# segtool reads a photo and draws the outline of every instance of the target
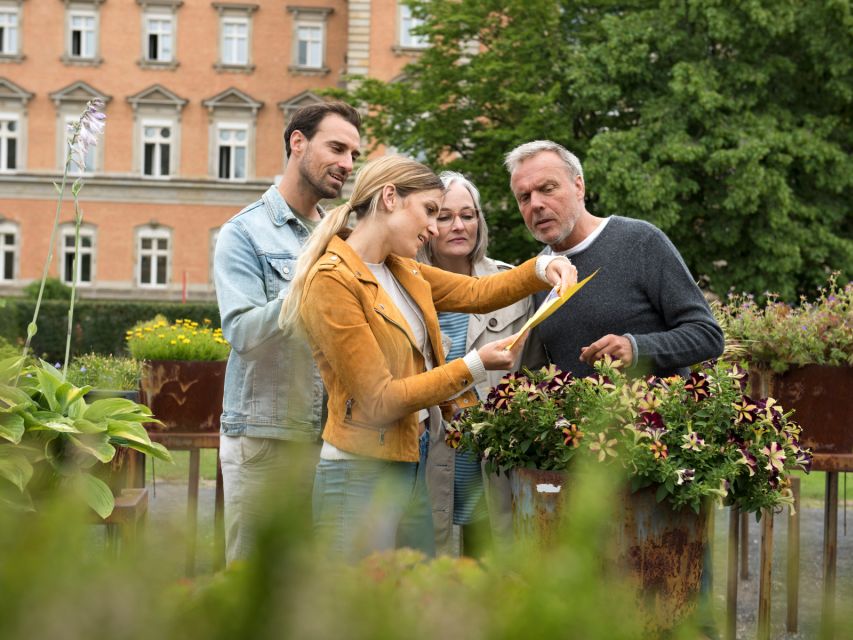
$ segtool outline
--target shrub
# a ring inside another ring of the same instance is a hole
[[[90,386],[96,389],[123,390],[133,391],[138,389],[142,371],[142,362],[133,358],[115,357],[111,355],[106,356],[98,354],[90,353],[72,359],[67,371],[67,380],[72,384],[78,387]]]
[[[43,295],[43,300],[54,300],[71,301],[72,289],[57,278],[46,278]],[[23,289],[25,296],[29,299],[34,301],[37,299],[41,282],[39,281],[34,281]]]

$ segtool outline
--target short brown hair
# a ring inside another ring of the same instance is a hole
[[[361,115],[351,106],[343,102],[321,102],[302,107],[293,114],[284,132],[285,151],[288,159],[291,154],[291,146],[290,139],[294,131],[300,131],[308,141],[312,139],[323,119],[329,115],[338,115],[351,124],[360,132],[361,128]]]

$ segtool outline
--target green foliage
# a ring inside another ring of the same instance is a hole
[[[588,207],[598,215],[620,214],[648,220],[663,229],[679,248],[693,274],[720,295],[730,290],[776,291],[787,301],[819,285],[828,270],[839,270],[846,279],[853,274],[853,224],[849,204],[853,196],[853,56],[853,13],[848,2],[754,0],[746,3],[721,3],[714,0],[637,2],[549,0],[417,0],[411,3],[431,44],[395,83],[364,79],[346,98],[370,110],[365,125],[372,138],[432,163],[463,171],[481,188],[487,220],[494,231],[490,253],[509,262],[526,258],[538,250],[522,223],[500,161],[517,144],[544,137],[560,142],[585,160]]]
[[[90,353],[80,356],[74,357],[69,365],[67,372],[68,381],[76,386],[85,386],[103,390],[120,390],[133,391],[138,390],[143,366],[141,362],[133,358],[115,357],[111,355],[104,356],[99,354]]]
[[[511,374],[493,389],[482,405],[468,410],[447,429],[447,443],[480,454],[493,470],[505,471],[517,467],[563,470],[574,467],[576,460],[592,458],[605,465],[615,465],[630,476],[633,489],[657,485],[659,501],[667,498],[676,509],[687,505],[697,511],[707,498],[716,498],[750,512],[793,502],[787,475],[795,469],[810,469],[811,455],[797,444],[800,428],[773,399],[755,401],[744,395],[745,374],[737,367],[721,362],[692,373],[690,377],[630,379],[607,359],[596,363],[597,375],[579,379],[552,366],[535,373]]]
[[[87,403],[84,397],[90,386],[78,387],[65,380],[61,372],[48,363],[24,366],[20,356],[0,361],[0,506],[25,511],[35,510],[40,502],[52,497],[64,487],[103,518],[113,511],[113,496],[108,486],[94,475],[95,464],[112,462],[118,447],[128,447],[167,461],[172,459],[163,445],[151,441],[142,424],[155,421],[147,407],[122,398],[110,398]]]
[[[727,349],[742,356],[752,364],[781,373],[792,367],[812,364],[836,366],[853,366],[853,282],[849,282],[843,287],[837,283],[837,274],[833,274],[814,300],[801,297],[799,306],[792,306],[780,301],[775,294],[769,294],[763,306],[758,304],[752,295],[730,295],[725,305],[714,305],[715,314],[727,338]]]
[[[0,336],[0,360],[12,357],[20,353],[21,349],[12,343],[1,335]]]
[[[58,300],[67,302],[71,300],[72,293],[72,289],[57,278],[46,278],[44,286],[43,300]],[[24,295],[30,300],[35,301],[38,297],[41,281],[33,281],[23,289]]]
[[[208,318],[199,323],[189,319],[179,319],[170,324],[164,316],[158,315],[154,319],[139,323],[125,333],[128,347],[133,358],[140,360],[215,361],[226,360],[230,352],[230,345],[225,341],[220,328],[212,328],[212,323]]]
[[[71,354],[93,353],[122,355],[126,353],[125,329],[160,313],[170,320],[178,318],[188,318],[201,324],[207,318],[213,327],[219,326],[219,312],[216,303],[176,303],[157,301],[115,301],[81,300],[76,302],[71,347]],[[32,352],[51,362],[62,361],[64,357],[65,339],[67,324],[68,302],[47,301],[42,303],[38,321],[39,329],[32,342]],[[14,341],[23,337],[26,326],[33,314],[34,302],[16,298],[7,298],[5,307],[0,315],[0,335]]]

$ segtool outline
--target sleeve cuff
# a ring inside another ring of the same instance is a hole
[[[487,373],[484,365],[477,351],[478,350],[473,350],[464,356],[463,360],[470,370],[472,377],[472,384],[476,385],[486,381],[487,377]]]
[[[622,336],[627,338],[631,344],[632,354],[632,362],[627,366],[632,367],[636,365],[638,360],[638,348],[636,340],[632,334],[627,333]]]
[[[546,270],[549,264],[554,260],[561,259],[570,260],[564,256],[560,256],[548,254],[544,254],[537,257],[535,267],[535,271],[538,278],[549,285],[551,284],[546,275]]]

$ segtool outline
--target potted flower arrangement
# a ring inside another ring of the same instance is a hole
[[[139,398],[139,389],[142,372],[142,363],[133,358],[91,353],[73,358],[68,368],[66,376],[67,380],[78,387],[88,386],[92,388],[87,394],[87,400],[91,400],[109,397],[123,397],[137,402]]]
[[[88,402],[84,397],[91,387],[74,385],[54,366],[43,361],[38,364],[23,364],[21,356],[0,360],[0,504],[23,510],[35,510],[40,501],[56,494],[58,489],[71,488],[80,491],[86,503],[101,517],[106,518],[114,509],[114,496],[109,486],[97,474],[98,464],[109,465],[120,450],[131,449],[171,462],[171,456],[163,446],[152,441],[142,424],[154,420],[149,409],[125,398],[109,398]]]
[[[727,304],[717,306],[716,314],[735,353],[739,353],[752,369],[755,394],[758,389],[779,399],[786,407],[794,409],[803,428],[802,441],[816,453],[853,455],[853,430],[847,429],[849,416],[853,411],[853,399],[849,392],[853,385],[853,282],[842,286],[837,283],[838,274],[833,274],[814,300],[802,298],[796,307],[780,301],[775,295],[768,295],[764,304],[758,304],[751,295],[730,295]]]
[[[140,323],[127,331],[126,338],[128,348],[132,357],[145,363],[141,382],[142,398],[161,422],[151,428],[184,433],[219,432],[226,362],[231,347],[222,336],[221,329],[213,327],[209,319],[200,323],[187,319],[179,319],[171,323],[161,314],[153,319]]]
[[[606,359],[596,363],[596,375],[578,379],[553,367],[505,377],[479,406],[464,411],[446,429],[447,444],[472,451],[482,456],[492,471],[511,472],[516,530],[522,535],[537,531],[547,513],[555,511],[567,473],[582,459],[626,475],[629,481],[622,497],[625,520],[617,524],[617,562],[639,581],[643,593],[658,594],[656,619],[676,620],[691,609],[698,589],[707,534],[705,524],[708,503],[713,500],[750,512],[793,504],[788,475],[793,469],[809,469],[811,455],[799,442],[800,428],[773,398],[755,400],[744,394],[748,375],[737,366],[721,361],[699,367],[689,378],[630,378],[619,368],[620,362]]]

